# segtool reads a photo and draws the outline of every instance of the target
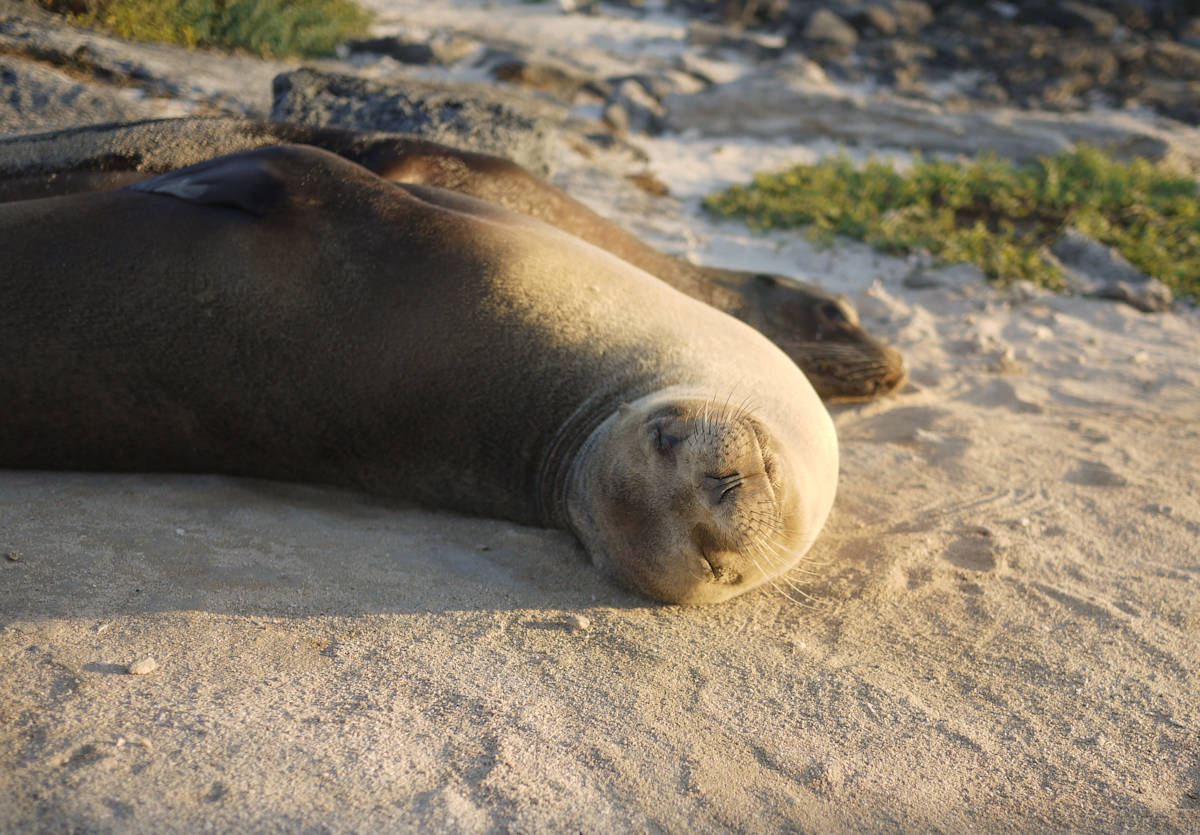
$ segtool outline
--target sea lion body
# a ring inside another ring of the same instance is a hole
[[[532,219],[452,192],[390,183],[336,156],[309,147],[277,147],[226,157],[118,190],[0,205],[0,247],[5,253],[0,299],[0,467],[216,472],[343,485],[458,511],[574,530],[597,563],[640,591],[671,602],[715,602],[763,582],[794,564],[816,535],[832,502],[837,476],[836,441],[830,419],[805,377],[785,355],[748,326],[681,294],[624,261]],[[656,466],[681,454],[678,471],[697,483],[645,481],[645,444],[668,424],[670,444],[654,446]],[[685,499],[688,491],[709,501],[711,512]],[[724,479],[717,493],[704,478]]]
[[[533,217],[600,247],[691,296],[749,323],[781,347],[806,373],[822,397],[834,400],[868,399],[895,390],[907,377],[903,359],[897,352],[865,333],[851,304],[810,284],[782,276],[699,266],[657,250],[518,165],[498,157],[451,148],[416,137],[226,117],[156,120],[126,124],[81,127],[60,132],[0,139],[0,202],[125,186],[138,180],[225,154],[283,143],[300,143],[324,148],[397,182],[428,185],[459,192]]]

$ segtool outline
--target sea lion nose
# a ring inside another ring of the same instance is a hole
[[[692,538],[698,552],[700,559],[707,568],[712,580],[721,584],[735,585],[743,581],[743,574],[737,569],[738,562],[737,555],[722,547],[715,531],[707,525],[700,524],[693,527]]]

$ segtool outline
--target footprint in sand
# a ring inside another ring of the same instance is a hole
[[[981,530],[961,536],[947,547],[942,556],[949,562],[960,568],[972,571],[987,572],[995,570],[1000,563],[1001,547],[990,534],[985,534]]]
[[[965,401],[972,404],[989,408],[1005,408],[1015,413],[1034,414],[1042,414],[1045,410],[1041,405],[1021,397],[1013,383],[1007,380],[993,379],[975,388],[960,398]]]
[[[1128,479],[1114,470],[1107,464],[1101,461],[1081,461],[1077,467],[1065,476],[1063,480],[1076,484],[1087,486],[1114,487],[1123,487],[1128,485]]]

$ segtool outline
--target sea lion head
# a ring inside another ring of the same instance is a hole
[[[755,273],[753,278],[755,295],[768,332],[775,334],[777,342],[784,351],[794,358],[820,395],[827,400],[859,400],[872,398],[895,391],[907,378],[907,368],[900,353],[874,338],[863,329],[854,306],[843,297],[825,293],[788,277],[765,273]]]
[[[834,483],[821,485],[818,496],[806,495],[791,457],[787,435],[755,409],[701,396],[682,396],[669,390],[649,395],[623,406],[590,435],[573,466],[567,504],[570,524],[598,567],[645,595],[670,603],[703,604],[720,602],[766,582],[793,567],[815,538],[832,498]],[[836,482],[836,452],[834,448],[831,481]]]
[[[872,337],[862,328],[855,307],[846,299],[790,277],[775,274],[704,267],[702,271],[718,283],[736,290],[747,306],[738,315],[777,344],[804,372],[820,396],[827,400],[848,401],[871,399],[897,390],[907,379],[907,369],[901,353]]]

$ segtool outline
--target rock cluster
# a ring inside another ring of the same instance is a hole
[[[669,6],[731,27],[778,33],[786,39],[786,49],[817,61],[832,78],[855,81],[873,80],[914,96],[929,95],[936,86],[952,80],[968,99],[1033,109],[1073,111],[1095,106],[1146,107],[1192,125],[1200,123],[1200,5],[1182,0],[1098,0],[1094,2],[1021,0],[981,2],[902,0],[837,0],[831,3],[802,0],[670,0]]]
[[[408,80],[389,82],[364,79],[345,74],[305,68],[277,75],[273,83],[274,100],[270,116],[274,119],[323,126],[330,125],[361,130],[410,134],[466,149],[505,156],[542,176],[552,175],[558,155],[556,124],[562,116],[549,105],[541,106],[484,85]]]

